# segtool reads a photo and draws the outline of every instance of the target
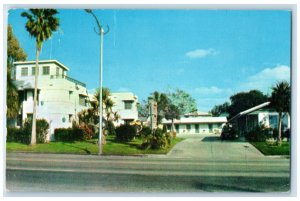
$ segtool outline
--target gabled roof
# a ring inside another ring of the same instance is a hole
[[[270,102],[266,102],[264,103],[263,103],[254,107],[248,109],[239,113],[230,119],[228,122],[230,122],[237,118],[239,118],[239,117],[255,111],[267,106],[271,103]]]
[[[54,63],[67,71],[69,71],[69,68],[64,65],[58,61],[56,60],[40,60],[39,63],[40,64]],[[19,62],[15,62],[12,64],[18,65],[22,65],[35,64],[35,61],[17,61]]]

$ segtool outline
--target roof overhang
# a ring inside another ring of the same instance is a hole
[[[228,122],[230,122],[242,116],[255,111],[267,106],[271,103],[270,102],[266,102],[261,104],[246,110],[239,113],[230,119]]]
[[[58,61],[56,60],[41,60],[37,63],[42,64],[47,64],[54,63],[62,68],[67,71],[69,71],[69,68],[64,65]],[[12,64],[17,65],[32,65],[36,63],[35,61],[17,61],[19,62],[15,62]]]

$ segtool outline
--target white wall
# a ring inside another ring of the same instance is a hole
[[[191,125],[191,129],[189,131],[187,128],[187,124],[176,124],[179,125],[179,130],[178,134],[214,134],[214,133],[216,134],[221,133],[222,126],[219,126],[219,125],[215,123],[210,123],[212,124],[212,128],[213,129],[209,130],[209,124],[207,123],[199,123],[199,132],[197,133],[195,127],[195,123],[191,124],[188,125]],[[167,130],[170,131],[170,129]]]
[[[39,104],[37,108],[37,119],[43,118],[47,120],[50,125],[50,129],[49,134],[47,137],[48,140],[54,140],[54,128],[64,128],[71,127],[72,123],[69,119],[69,115],[73,115],[73,120],[81,110],[88,108],[88,106],[81,106],[79,103],[79,94],[83,94],[88,95],[85,87],[68,80],[62,77],[56,78],[56,67],[60,67],[60,76],[64,70],[62,68],[54,63],[40,65],[40,70],[38,79],[39,99]],[[31,75],[31,67],[36,66],[33,64],[31,65],[16,65],[16,78],[18,82],[18,88],[21,89],[23,85],[27,87],[29,86],[34,87],[34,76]],[[27,101],[23,101],[23,120],[27,118],[27,114],[33,112],[33,94],[31,91],[27,91]],[[50,75],[42,75],[42,66],[50,66]],[[28,67],[28,76],[21,76],[21,68],[25,66]],[[68,93],[72,91],[71,95]]]
[[[112,93],[110,97],[114,103],[113,109],[112,107],[113,112],[117,112],[120,116],[121,117],[119,121],[114,123],[116,123],[116,125],[124,124],[124,120],[126,119],[130,119],[137,120],[138,118],[138,112],[137,108],[138,98],[133,93],[129,92],[122,92],[118,93]],[[125,102],[123,102],[127,100],[132,100],[132,108],[130,109],[125,109]]]

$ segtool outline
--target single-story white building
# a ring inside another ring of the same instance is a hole
[[[220,134],[223,126],[227,122],[227,118],[225,117],[219,117],[203,116],[200,116],[196,117],[191,117],[185,118],[187,117],[182,117],[178,120],[174,120],[175,129],[177,134]],[[168,131],[171,131],[171,124],[172,124],[171,120],[162,119],[164,120],[162,122],[164,126],[166,126]]]
[[[268,128],[278,128],[278,112],[275,111],[269,108],[266,107],[270,105],[270,102],[266,102],[261,104],[254,107],[248,109],[239,113],[227,122],[232,124],[237,128],[239,135],[243,136],[246,133],[254,129],[259,125],[263,125]],[[284,131],[290,128],[290,115],[287,113],[285,113],[282,120],[282,130]]]

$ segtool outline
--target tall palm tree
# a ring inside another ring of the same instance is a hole
[[[114,102],[110,99],[111,94],[110,90],[107,88],[102,88],[102,107],[104,108],[105,114],[106,115],[102,114],[102,118],[106,119],[105,120],[105,125],[104,129],[107,131],[108,127],[108,121],[115,120],[113,121],[117,121],[120,117],[117,113],[112,111],[112,107],[114,106]],[[99,103],[100,91],[101,90],[97,89],[94,95],[96,101],[93,105],[94,114],[99,116]],[[106,134],[107,132],[102,132],[103,136],[102,137],[102,143],[104,144],[106,143],[106,139],[105,138],[107,134]]]
[[[55,9],[29,9],[29,12],[22,12],[21,16],[24,17],[28,19],[25,26],[31,37],[34,37],[36,41],[36,54],[35,81],[34,90],[33,113],[32,131],[31,140],[31,145],[37,144],[36,143],[36,116],[37,96],[38,75],[39,69],[38,62],[39,58],[39,54],[42,48],[42,46],[43,42],[50,38],[52,36],[52,32],[57,30],[59,26],[59,19],[54,16],[59,12]]]
[[[275,87],[272,88],[271,101],[271,107],[277,111],[279,115],[278,120],[278,133],[277,144],[280,145],[281,145],[281,131],[283,114],[285,113],[289,113],[290,111],[291,95],[291,91],[289,83],[285,81],[281,81],[283,82],[278,82]]]

